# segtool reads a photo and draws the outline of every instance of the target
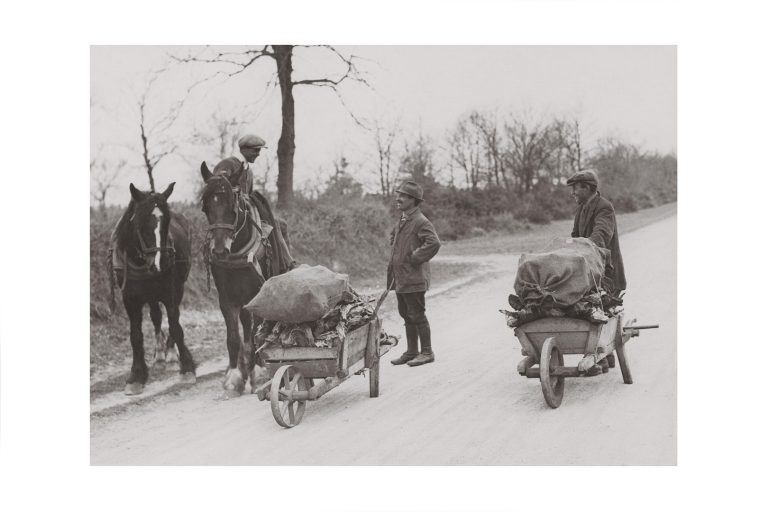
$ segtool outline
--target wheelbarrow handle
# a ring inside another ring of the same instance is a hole
[[[393,285],[394,285],[394,278],[393,278],[378,300],[376,306],[374,310],[373,315],[375,317]]]
[[[632,325],[623,327],[623,330],[627,331],[628,330],[652,329],[659,328],[659,324],[655,324],[653,325]]]

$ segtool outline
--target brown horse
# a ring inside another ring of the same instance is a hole
[[[175,344],[179,352],[181,382],[195,383],[195,363],[184,341],[184,332],[179,322],[180,312],[179,306],[183,296],[185,283],[191,267],[191,250],[189,224],[183,216],[172,213],[167,203],[175,184],[171,183],[163,193],[142,192],[130,185],[131,201],[116,227],[113,236],[113,255],[112,262],[115,276],[122,291],[122,298],[130,323],[130,339],[133,355],[132,368],[125,387],[125,394],[132,395],[141,393],[148,378],[148,370],[145,362],[142,327],[143,305],[149,304],[151,318],[155,328],[157,347],[155,353],[155,364],[164,364],[167,352]],[[166,343],[161,329],[162,313],[159,303],[164,303],[168,318],[170,336]]]
[[[254,350],[252,336],[254,329],[261,321],[242,307],[255,297],[266,279],[289,270],[292,266],[292,260],[283,241],[280,229],[272,229],[277,225],[267,198],[255,192],[248,196],[235,185],[244,171],[238,159],[230,158],[217,165],[212,173],[203,161],[200,172],[206,184],[202,192],[202,206],[209,223],[204,251],[218,292],[220,308],[226,324],[229,366],[223,385],[228,396],[236,396],[242,393],[245,387],[246,378],[250,375],[252,389],[259,384],[258,380],[263,373],[253,355]],[[244,330],[240,337],[240,323]]]

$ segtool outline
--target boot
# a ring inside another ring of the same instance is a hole
[[[421,343],[421,353],[410,361],[408,361],[408,366],[417,366],[434,362],[435,358],[431,345],[431,330],[429,324],[426,322],[418,326],[418,332]]]
[[[391,360],[391,364],[396,365],[401,365],[407,363],[417,357],[418,353],[418,341],[419,331],[415,325],[406,324],[405,326],[407,343],[407,350],[398,358]]]

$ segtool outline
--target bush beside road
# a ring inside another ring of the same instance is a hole
[[[380,201],[376,204],[360,199],[335,208],[329,204],[322,206],[308,202],[282,215],[292,227],[290,236],[294,257],[302,263],[321,264],[338,271],[349,273],[352,285],[362,293],[380,292],[384,287],[384,277],[389,248],[387,234],[391,227],[393,215]],[[106,263],[110,232],[123,210],[116,208],[109,208],[103,211],[92,211],[91,234],[91,370],[92,392],[100,390],[98,382],[116,373],[124,374],[130,367],[130,348],[127,321],[119,296],[120,290],[115,288],[116,306],[114,313],[109,310],[109,283]],[[172,209],[185,215],[191,222],[193,234],[193,267],[186,287],[181,320],[187,343],[198,363],[226,353],[223,322],[218,307],[215,285],[207,292],[206,273],[200,254],[206,222],[197,205],[173,204]],[[570,218],[536,226],[501,213],[498,229],[477,229],[474,237],[445,242],[438,256],[480,255],[498,253],[518,253],[542,248],[553,236],[569,236],[572,223]],[[676,202],[657,207],[618,215],[619,231],[623,234],[676,214]],[[475,265],[438,259],[432,266],[432,288],[439,287],[478,271]],[[144,326],[145,345],[150,351],[154,341],[152,327],[147,313]],[[436,220],[447,222],[452,220],[442,217]]]

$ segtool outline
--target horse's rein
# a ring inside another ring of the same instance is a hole
[[[209,225],[206,231],[206,238],[210,238],[210,234],[217,229],[223,229],[232,231],[232,240],[234,241],[248,222],[248,215],[244,205],[243,206],[244,198],[239,192],[236,193],[233,189],[233,210],[235,214],[235,219],[234,223],[215,223]],[[242,217],[242,223],[238,222]],[[238,223],[241,225],[238,227]]]
[[[142,254],[146,256],[154,254],[158,252],[163,252],[167,251],[173,254],[175,252],[175,248],[171,245],[167,245],[158,247],[148,247],[145,242],[140,232],[138,226],[134,225],[136,235],[139,241],[139,248]]]

